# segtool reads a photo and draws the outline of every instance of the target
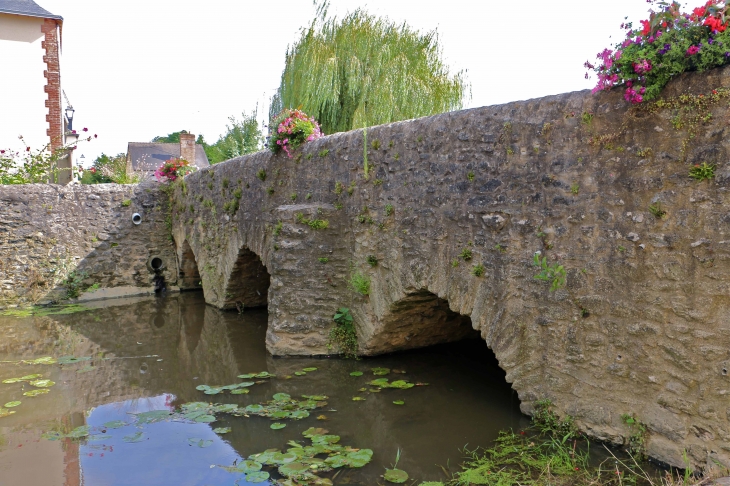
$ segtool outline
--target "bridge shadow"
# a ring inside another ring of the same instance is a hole
[[[271,278],[267,269],[258,255],[246,247],[242,247],[234,264],[226,285],[221,308],[226,309],[236,308],[240,309],[247,308],[265,307],[268,303],[268,294]]]

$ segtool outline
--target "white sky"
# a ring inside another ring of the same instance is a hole
[[[315,14],[311,0],[35,0],[42,7],[64,18],[62,72],[62,85],[76,110],[74,128],[87,127],[100,138],[78,148],[90,162],[101,152],[112,154],[126,151],[128,141],[148,141],[154,137],[183,129],[201,135],[212,144],[224,130],[229,117],[254,108],[258,102],[265,111],[269,98],[278,85],[287,46],[298,40],[298,32]],[[360,6],[371,12],[425,31],[438,27],[445,60],[453,71],[465,69],[472,86],[472,98],[466,107],[490,105],[589,88],[595,80],[585,81],[583,63],[624,35],[619,27],[626,15],[635,22],[646,17],[649,6],[644,0],[554,0],[547,2],[512,2],[500,0],[332,0],[331,13],[344,13]]]

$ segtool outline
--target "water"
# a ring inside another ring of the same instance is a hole
[[[0,404],[21,400],[13,415],[0,418],[0,486],[47,485],[246,485],[243,475],[218,468],[271,448],[286,449],[290,440],[303,441],[302,430],[319,426],[341,436],[340,444],[374,450],[373,460],[363,468],[337,470],[322,475],[330,478],[339,470],[334,484],[379,484],[386,467],[391,468],[400,449],[398,467],[419,481],[446,479],[444,471],[457,472],[462,448],[489,445],[501,429],[527,427],[528,419],[519,412],[519,402],[484,342],[477,340],[362,360],[274,358],[265,353],[266,310],[248,310],[242,315],[207,307],[199,292],[164,298],[106,300],[91,311],[56,316],[17,318],[0,317],[0,361],[17,361],[49,356],[89,357],[93,359],[66,365],[0,363],[0,380],[37,373],[56,383],[47,394],[29,398],[22,393],[36,388],[25,382],[0,385]],[[288,425],[280,430],[271,430],[272,419],[255,416],[245,417],[217,414],[218,421],[210,424],[166,421],[138,426],[131,414],[153,410],[172,410],[185,402],[205,401],[245,405],[264,402],[280,391],[293,395],[328,395],[327,405],[301,420],[278,420]],[[237,374],[266,371],[278,376],[250,387],[247,395],[218,394],[211,397],[195,389],[199,385],[223,385],[241,382]],[[377,393],[358,391],[374,378],[374,366],[407,371],[384,377],[428,384],[405,390],[387,389]],[[95,439],[50,441],[40,436],[52,430],[65,432],[88,424]],[[115,430],[103,426],[112,420],[129,424]],[[293,373],[307,367],[319,368],[301,377]],[[232,432],[222,435],[212,431],[219,427],[230,427]],[[125,442],[124,438],[140,433],[138,442]],[[352,370],[365,372],[360,378],[348,375]],[[397,399],[406,401],[402,406],[391,403]]]

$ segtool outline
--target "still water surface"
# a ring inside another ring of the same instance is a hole
[[[398,468],[407,471],[412,479],[437,481],[458,470],[463,448],[489,445],[501,429],[526,427],[528,419],[519,412],[519,402],[484,342],[477,340],[361,360],[273,358],[265,350],[267,310],[248,310],[243,314],[221,312],[205,304],[199,292],[164,298],[122,299],[99,303],[93,310],[67,315],[20,318],[0,317],[0,381],[36,373],[55,382],[47,394],[31,397],[22,394],[34,388],[27,381],[0,385],[0,405],[20,400],[14,414],[0,418],[0,486],[49,485],[249,485],[242,474],[220,469],[270,448],[285,450],[289,440],[303,440],[302,431],[318,426],[342,437],[340,444],[374,450],[372,461],[363,468],[340,470],[334,484],[382,485],[381,475],[400,457]],[[247,418],[216,413],[216,423],[169,421],[138,425],[132,414],[154,410],[172,410],[187,402],[235,403],[241,406],[264,402],[282,392],[298,398],[304,395],[327,395],[327,405],[301,420],[277,420],[287,427],[272,431],[270,419],[252,415]],[[195,388],[200,385],[224,385],[242,382],[236,375],[266,371],[277,376],[248,388],[251,393],[207,395]],[[375,367],[406,371],[385,377],[429,384],[405,390],[385,389],[378,393],[368,391]],[[49,441],[41,436],[50,431],[66,432],[83,425],[90,426],[92,438]],[[16,360],[28,360],[48,356],[90,357],[85,361],[63,365],[18,364]],[[119,420],[127,425],[112,430],[103,424]],[[212,429],[230,426],[232,432],[218,435]],[[299,377],[293,374],[309,366],[318,368]],[[363,371],[363,377],[349,376],[352,371]],[[136,435],[138,442],[123,440]],[[336,470],[322,475],[332,478]],[[356,395],[366,400],[352,401]],[[403,399],[404,405],[392,404]]]

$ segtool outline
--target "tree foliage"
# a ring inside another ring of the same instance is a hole
[[[469,90],[463,70],[452,76],[443,61],[436,31],[421,33],[404,24],[397,24],[386,18],[379,18],[359,9],[339,19],[327,16],[327,3],[321,4],[318,14],[308,29],[304,30],[299,40],[288,51],[279,89],[272,100],[271,117],[284,108],[298,108],[317,118],[326,134],[460,109]]]

